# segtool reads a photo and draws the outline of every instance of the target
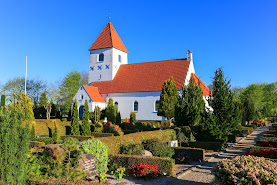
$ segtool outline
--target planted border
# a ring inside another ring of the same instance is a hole
[[[112,133],[102,133],[92,132],[91,135],[96,138],[101,137],[110,137],[115,135]]]
[[[188,144],[184,143],[185,144],[181,144],[185,147],[200,148],[202,149],[209,150],[217,151],[222,149],[222,144],[224,143],[218,142],[209,142],[201,141],[197,141],[195,142],[188,142]]]
[[[61,140],[65,140],[65,139],[70,137],[73,138],[74,138],[82,142],[83,141],[90,140],[88,139],[92,139],[95,137],[91,136],[75,136],[71,135],[73,136],[61,136],[60,138]]]
[[[197,148],[183,147],[176,147],[175,149],[174,147],[175,153],[176,155],[176,153],[185,152],[191,155],[193,160],[196,161],[202,160],[201,161],[205,160],[205,150],[201,148]]]
[[[45,143],[44,142],[34,141],[30,141],[29,144],[29,148],[32,148],[45,146]]]

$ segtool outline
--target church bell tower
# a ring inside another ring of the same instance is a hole
[[[128,52],[126,48],[116,31],[111,22],[108,22],[95,41],[89,49],[90,53],[89,70],[89,78],[88,80],[89,84],[93,82],[104,81],[109,81],[113,80],[116,74],[119,69],[120,65],[124,64],[128,64]]]

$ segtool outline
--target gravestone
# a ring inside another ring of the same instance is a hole
[[[96,174],[97,176],[96,160],[95,156],[92,154],[82,154],[82,156],[79,162],[80,164],[81,169],[86,172],[86,176],[90,178],[95,178]]]
[[[178,147],[178,140],[174,140],[172,141],[171,141],[167,144],[171,147]]]

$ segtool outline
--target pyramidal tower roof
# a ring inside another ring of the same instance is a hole
[[[89,49],[89,50],[93,50],[97,49],[114,47],[127,53],[129,53],[126,48],[116,31],[111,22],[108,22],[95,41]]]

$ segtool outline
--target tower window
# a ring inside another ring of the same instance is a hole
[[[138,111],[138,102],[136,100],[134,103],[134,111]]]
[[[99,62],[105,61],[104,60],[104,54],[102,53],[100,54],[99,55]]]
[[[159,105],[159,101],[158,99],[155,103],[155,112],[158,112]]]
[[[118,61],[121,62],[121,55],[118,55]]]

